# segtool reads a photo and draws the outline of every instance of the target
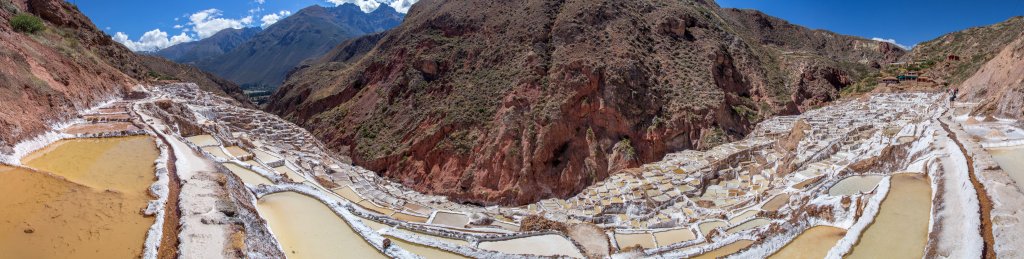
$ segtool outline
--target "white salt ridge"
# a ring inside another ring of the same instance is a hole
[[[63,122],[56,123],[51,126],[51,131],[45,132],[30,139],[22,141],[14,145],[12,154],[6,154],[0,153],[0,163],[4,163],[12,165],[21,165],[20,161],[23,157],[52,143],[65,139],[73,138],[73,135],[63,133],[63,130],[72,125],[84,122],[80,117]],[[120,99],[111,95],[109,97],[101,98],[105,101],[100,101],[98,105],[76,112],[79,114],[95,113],[100,108],[112,104]]]
[[[166,209],[165,205],[169,197],[169,178],[167,165],[169,150],[167,145],[157,136],[153,133],[152,138],[156,143],[160,152],[159,156],[155,161],[157,181],[152,184],[149,190],[158,199],[149,201],[148,206],[145,212],[146,215],[155,216],[155,222],[148,230],[146,239],[144,245],[144,251],[143,258],[150,259],[157,258],[159,248],[163,234],[163,227],[165,219]]]
[[[846,235],[841,239],[837,243],[829,252],[825,257],[831,259],[838,259],[851,251],[853,247],[857,242],[862,233],[870,226],[879,212],[881,202],[888,193],[890,189],[891,176],[885,176],[879,183],[876,194],[874,194],[869,198],[861,217],[850,226],[846,227],[847,231]]]

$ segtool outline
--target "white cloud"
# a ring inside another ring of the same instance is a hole
[[[224,29],[230,28],[239,29],[251,25],[253,21],[253,16],[248,16],[238,19],[221,18],[222,12],[217,9],[208,9],[193,14],[189,16],[190,22],[187,24],[192,26],[191,30],[196,33],[199,39],[203,39],[213,35]]]
[[[897,43],[895,39],[886,39],[877,37],[873,37],[872,40],[877,41],[890,43],[895,45],[905,50],[909,50],[913,48],[915,46],[908,46],[901,44]]]
[[[122,32],[116,32],[113,38],[117,42],[121,43],[133,51],[155,51],[174,45],[181,43],[193,41],[193,38],[184,33],[168,38],[168,34],[159,29],[155,29],[145,33],[138,41],[131,40],[128,35]]]
[[[417,0],[396,0],[392,2],[389,5],[397,11],[401,13],[407,13],[409,9]]]
[[[281,19],[288,16],[292,14],[291,12],[286,10],[279,11],[281,12],[264,15],[261,19],[261,23],[262,21],[261,27],[265,28],[275,23]]]
[[[406,13],[411,5],[415,3],[418,0],[325,0],[328,2],[332,3],[336,5],[341,5],[347,3],[351,3],[361,8],[360,9],[364,12],[368,13],[373,11],[377,9],[381,4],[385,4],[390,6],[398,11],[402,13]]]

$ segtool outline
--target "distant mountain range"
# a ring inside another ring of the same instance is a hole
[[[152,54],[166,58],[179,63],[193,64],[200,60],[218,57],[225,54],[251,39],[262,30],[257,27],[249,27],[237,29],[231,28],[223,30],[210,37],[202,40],[178,44],[158,51]]]
[[[307,7],[263,30],[256,28],[233,29],[224,30],[211,37],[198,41],[176,45],[160,51],[154,54],[181,63],[194,64],[202,69],[232,81],[247,89],[273,89],[281,84],[288,72],[305,60],[324,54],[345,40],[368,34],[384,31],[396,26],[402,22],[405,15],[385,4],[371,13],[363,13],[357,5],[346,4],[335,7],[324,7],[317,5]]]

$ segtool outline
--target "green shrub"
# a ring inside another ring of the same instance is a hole
[[[20,32],[35,33],[45,29],[43,22],[41,19],[33,15],[22,13],[14,16],[10,21],[10,23],[14,30]]]

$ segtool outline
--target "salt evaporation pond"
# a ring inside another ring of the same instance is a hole
[[[788,201],[791,195],[787,193],[783,193],[775,196],[770,200],[763,205],[762,209],[766,211],[776,211],[785,205]]]
[[[153,140],[146,136],[136,136],[134,137],[84,139],[63,140],[54,143],[23,158],[21,163],[28,167],[57,174],[66,178],[71,181],[102,190],[110,189],[138,196],[148,201],[147,191],[155,177],[155,170],[154,163],[159,153]]]
[[[201,148],[204,151],[218,158],[220,158],[226,160],[232,160],[233,158],[224,153],[220,146],[210,146]]]
[[[400,247],[408,251],[427,259],[441,259],[464,258],[470,258],[464,256],[446,251],[436,248],[413,243],[394,237],[388,236],[388,237],[392,242],[392,244],[396,244]]]
[[[707,221],[698,225],[698,227],[702,235],[706,237],[710,232],[712,230],[716,228],[728,226],[728,223],[724,221],[719,220],[715,220],[713,221]]]
[[[627,234],[615,233],[615,239],[620,249],[625,249],[630,247],[639,246],[645,249],[657,247],[656,246],[653,235],[650,233],[641,233]]]
[[[869,192],[875,188],[883,177],[880,175],[866,175],[862,176],[853,176],[845,178],[834,185],[829,189],[829,195],[836,196],[851,195]]]
[[[836,245],[840,239],[842,239],[846,233],[845,229],[829,226],[816,226],[807,230],[802,233],[776,253],[769,257],[769,259],[814,259],[825,258],[830,249]]]
[[[196,145],[201,147],[208,146],[215,146],[220,144],[217,141],[213,136],[209,135],[196,135],[198,136],[188,137],[186,138],[188,141]]]
[[[722,247],[697,256],[692,258],[699,259],[711,259],[724,257],[735,253],[752,245],[754,241],[752,240],[740,240],[733,243],[726,245]]]
[[[988,150],[988,152],[999,165],[1016,183],[1018,187],[1024,188],[1024,147],[1017,147],[1015,148],[993,148]]]
[[[551,235],[542,235],[499,241],[480,242],[478,247],[482,249],[495,251],[510,254],[519,254],[545,256],[565,256],[577,258],[583,258],[583,256],[571,241],[560,235],[549,234]]]
[[[930,218],[931,200],[931,193],[930,184],[927,176],[920,174],[897,174],[891,177],[891,188],[880,206],[879,214],[871,225],[865,230],[860,239],[847,258],[922,258],[927,241]]]
[[[437,224],[450,226],[455,227],[463,227],[468,224],[470,220],[468,216],[464,214],[458,213],[453,213],[442,211],[438,211],[434,216],[431,222],[433,224]]]
[[[667,246],[676,243],[684,242],[689,241],[696,239],[694,232],[689,229],[683,228],[685,229],[678,229],[666,231],[659,232],[655,232],[654,235],[660,246]]]
[[[245,184],[256,185],[263,184],[268,185],[272,185],[271,181],[263,176],[253,171],[243,167],[237,165],[232,163],[223,163],[223,165],[242,180]]]
[[[296,192],[283,192],[267,195],[259,199],[257,203],[257,209],[260,215],[267,220],[271,231],[281,245],[288,258],[387,258],[375,248],[368,243],[358,234],[341,218],[328,207],[318,200]]]
[[[137,258],[141,256],[147,229],[155,222],[153,218],[145,217],[140,213],[146,206],[150,197],[147,190],[154,178],[155,168],[153,164],[159,153],[150,137],[128,137],[124,138],[82,139],[59,141],[26,157],[22,163],[37,170],[0,166],[0,220],[0,257],[9,258]]]
[[[751,229],[752,229],[770,224],[770,220],[762,218],[756,218],[745,222],[737,226],[731,228],[726,231],[727,234],[732,234]]]

